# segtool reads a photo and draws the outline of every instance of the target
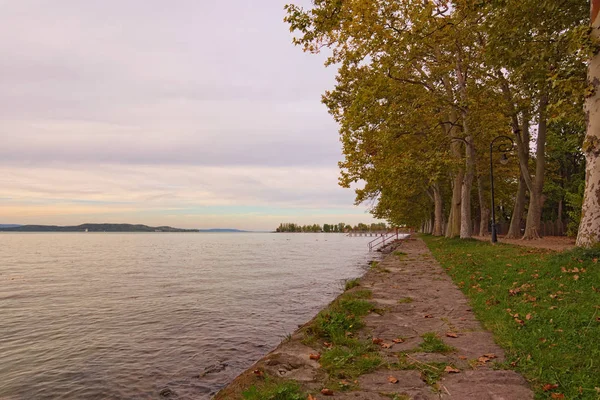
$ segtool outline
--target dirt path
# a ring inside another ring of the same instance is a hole
[[[563,236],[547,236],[537,240],[506,239],[500,236],[498,239],[500,243],[505,243],[520,246],[547,249],[561,252],[562,251],[569,250],[575,247],[575,239]],[[474,236],[475,239],[490,242],[490,236]]]
[[[420,239],[408,239],[398,248],[403,254],[391,254],[364,276],[358,289],[370,289],[373,294],[371,301],[384,311],[380,314],[371,313],[364,318],[366,325],[359,333],[362,338],[383,340],[380,350],[383,360],[396,368],[383,367],[357,379],[359,391],[335,392],[333,397],[320,394],[313,395],[315,399],[388,400],[392,399],[521,400],[533,399],[533,394],[524,379],[514,371],[494,369],[493,364],[504,360],[504,352],[495,344],[491,334],[483,329],[470,309],[467,299],[443,270]],[[319,393],[328,378],[321,368],[318,361],[310,360],[309,355],[318,351],[300,343],[304,336],[300,329],[288,342],[284,343],[235,380],[232,384],[217,395],[215,399],[237,399],[240,392],[258,379],[252,371],[261,370],[268,374],[299,381],[304,389]],[[454,350],[449,352],[426,351],[420,346],[424,340],[422,336],[433,333]],[[426,383],[424,372],[438,368],[443,371],[446,365],[455,368],[460,372],[444,372],[438,381]],[[393,343],[395,338],[403,338],[403,343]]]

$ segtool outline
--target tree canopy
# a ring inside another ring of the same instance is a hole
[[[581,213],[585,168],[583,141],[585,134],[584,99],[590,95],[586,78],[587,61],[595,50],[594,41],[590,38],[588,6],[579,0],[452,0],[313,0],[312,7],[307,9],[291,4],[286,6],[286,21],[295,35],[294,43],[310,53],[327,52],[326,66],[337,69],[336,86],[325,93],[322,100],[339,126],[344,158],[340,163],[340,186],[347,187],[357,183],[356,203],[368,202],[374,215],[394,225],[411,225],[437,235],[468,237],[488,234],[491,196],[489,179],[490,163],[494,164],[497,214],[511,224],[507,235],[533,239],[541,237],[543,221],[553,221],[560,232],[576,233]],[[492,148],[490,161],[490,144],[497,136],[510,136],[515,147]],[[499,164],[502,150],[506,150],[508,165]]]

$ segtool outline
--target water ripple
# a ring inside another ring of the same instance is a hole
[[[367,238],[351,238],[334,234],[25,234],[0,234],[0,391],[0,399],[146,399],[150,398],[207,399],[313,315],[341,291],[343,280],[361,275],[369,255],[365,252]],[[205,370],[216,365],[215,372],[204,375]]]

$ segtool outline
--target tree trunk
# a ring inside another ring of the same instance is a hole
[[[547,116],[548,96],[545,91],[541,94],[539,109],[539,117],[538,132],[536,148],[536,172],[532,187],[530,190],[530,201],[527,215],[525,231],[522,239],[528,240],[537,239],[541,237],[540,227],[542,210],[544,199],[542,195],[545,170],[545,149],[547,129]]]
[[[596,51],[589,63],[588,78],[588,83],[593,86],[592,95],[586,98],[585,108],[587,116],[587,131],[583,146],[586,159],[586,179],[580,224],[576,242],[577,246],[588,248],[600,243],[600,52]],[[592,38],[600,41],[600,0],[591,0],[591,14]]]
[[[521,232],[521,224],[523,213],[525,208],[526,196],[526,191],[527,187],[524,180],[522,176],[520,176],[515,202],[511,218],[511,220],[508,232],[506,236],[507,239],[516,239],[522,237]]]
[[[453,177],[452,188],[452,196],[449,216],[446,228],[446,237],[453,238],[460,235],[461,211],[461,189],[464,177],[464,170],[461,166]],[[461,160],[461,143],[455,140],[451,142],[451,155],[457,160]],[[450,121],[452,121],[452,127],[448,130],[448,134],[451,140],[456,133],[458,118],[455,111],[452,111],[450,117]]]
[[[466,154],[466,165],[461,194],[461,203],[460,236],[463,239],[472,237],[472,223],[471,200],[471,194],[474,176],[474,146],[472,136],[467,136],[465,140],[466,142],[465,150]]]
[[[461,214],[461,189],[464,176],[464,170],[461,166],[453,177],[452,188],[452,196],[449,217],[447,223],[445,236],[449,238],[453,238],[460,235]],[[455,139],[457,136],[458,126],[457,124],[459,120],[457,111],[453,108],[449,114],[450,127],[445,130],[451,141],[450,149],[453,158],[457,160],[461,160],[461,143]],[[442,79],[448,98],[454,100],[454,93],[453,86],[448,76],[444,75]],[[439,49],[436,48],[436,54],[440,54]]]
[[[432,233],[435,236],[443,236],[443,201],[439,186],[439,183],[436,182],[432,187],[434,196],[434,223]]]
[[[456,237],[460,235],[461,207],[461,191],[464,174],[464,170],[459,170],[454,177],[452,190],[452,197],[451,201],[450,212],[448,220],[446,232],[446,237],[451,238]]]
[[[484,193],[483,181],[480,175],[477,180],[478,186],[478,197],[480,209],[479,234],[479,236],[486,236],[489,234],[488,225],[489,227],[490,210],[488,206],[487,207],[488,202],[485,198]]]
[[[522,238],[521,229],[521,224],[525,208],[527,185],[524,178],[524,174],[530,172],[526,171],[524,172],[520,166],[520,171],[519,182],[510,224],[508,233],[507,233],[506,238],[513,239]],[[523,141],[526,146],[525,151],[526,163],[528,163],[529,157],[529,150],[528,150],[530,138],[529,133],[529,115],[523,112],[522,131],[521,129]],[[518,121],[517,123],[517,129],[518,127]]]

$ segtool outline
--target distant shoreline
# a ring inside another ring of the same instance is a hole
[[[166,226],[154,227],[138,224],[90,224],[88,223],[75,226],[36,225],[27,225],[7,227],[0,228],[0,232],[83,232],[81,233],[90,232],[170,232],[184,233],[199,232],[201,231],[198,229],[182,229]]]

